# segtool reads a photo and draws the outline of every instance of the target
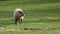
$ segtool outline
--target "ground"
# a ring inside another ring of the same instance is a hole
[[[36,1],[32,0],[22,0],[24,1],[21,0],[19,1],[0,1],[0,34],[60,34],[60,0],[42,0],[44,1],[40,0],[36,0],[38,1],[34,0]],[[18,25],[14,24],[13,14],[13,10],[14,12],[15,8],[18,8],[16,7],[23,9],[24,13],[25,13],[25,17],[24,22],[20,25]]]

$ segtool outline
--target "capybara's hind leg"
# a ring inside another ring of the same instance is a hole
[[[21,18],[21,24],[23,22]]]

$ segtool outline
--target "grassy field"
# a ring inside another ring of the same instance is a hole
[[[0,1],[0,34],[60,34],[60,0],[19,0],[21,1],[17,0],[19,1]],[[15,9],[16,8],[22,8],[24,10],[25,16],[24,23],[20,25],[18,25],[14,24],[13,16],[13,12]],[[24,28],[29,28],[27,29],[34,28],[38,28],[36,29],[40,28],[42,30],[24,30]]]

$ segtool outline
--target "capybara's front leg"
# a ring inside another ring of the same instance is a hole
[[[22,19],[20,17],[19,21],[19,24],[22,24]]]
[[[15,24],[17,24],[17,19],[15,19]]]

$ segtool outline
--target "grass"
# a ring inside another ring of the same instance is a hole
[[[35,1],[34,0],[26,0],[26,1],[22,1],[22,0],[21,1],[2,1],[0,2],[0,34],[60,34],[60,20],[49,20],[49,19],[47,19],[47,18],[60,18],[60,3],[59,0],[56,1],[56,0],[48,0],[48,3],[47,0],[43,1],[42,0],[38,0],[38,1],[35,0]],[[19,8],[22,8],[24,10],[24,13],[25,13],[25,19],[24,19],[24,23],[20,25],[16,25],[16,24],[14,24],[14,20],[13,20],[13,12],[15,8],[19,7]],[[57,29],[51,29],[51,30],[24,30],[24,28],[43,28],[43,29],[57,28]],[[44,20],[43,18],[46,18],[47,20]],[[42,1],[42,2],[39,2],[39,1]],[[32,1],[32,2],[31,1]],[[43,19],[43,20],[42,19]],[[58,28],[59,28],[59,29]]]

